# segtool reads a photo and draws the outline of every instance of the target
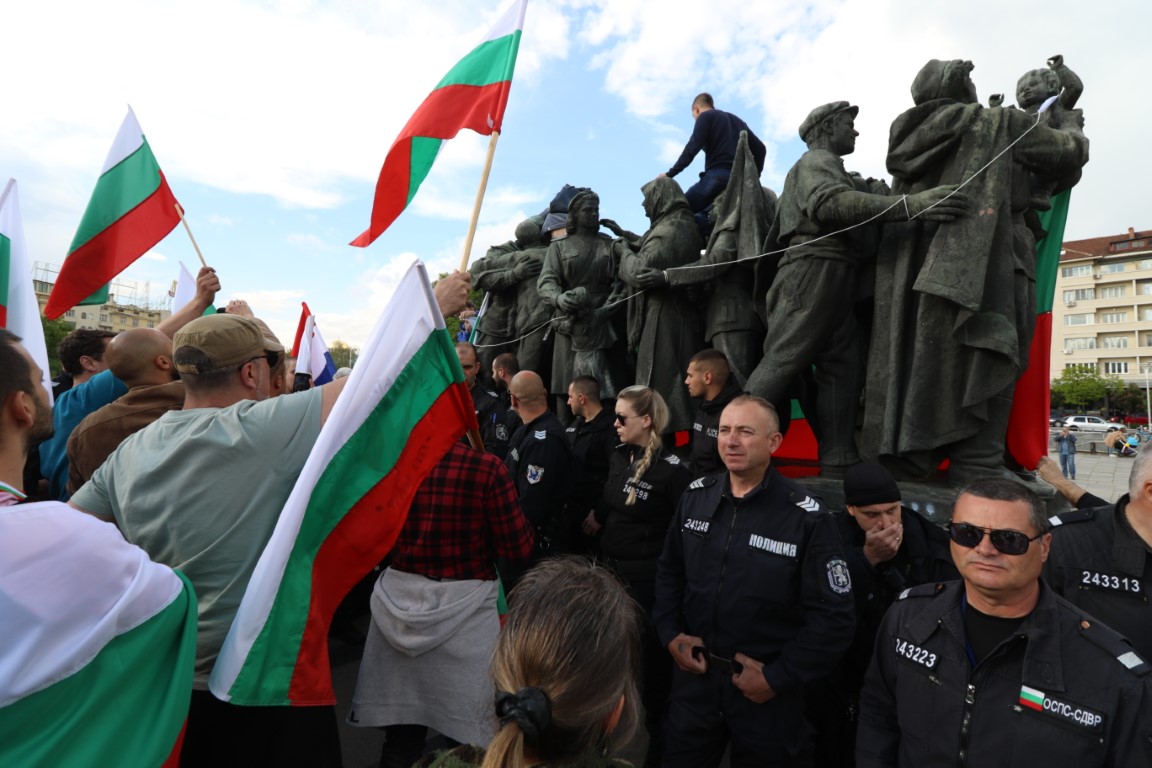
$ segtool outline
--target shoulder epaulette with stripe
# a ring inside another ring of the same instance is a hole
[[[945,584],[941,582],[935,583],[928,583],[905,589],[898,595],[897,600],[903,600],[910,597],[934,597],[944,590]]]
[[[1056,526],[1086,522],[1092,520],[1095,515],[1095,509],[1090,508],[1088,509],[1076,509],[1049,517],[1049,524],[1054,527]]]
[[[795,493],[790,496],[790,501],[807,512],[814,513],[822,511],[822,506],[820,501],[808,495],[800,493]]]
[[[717,476],[715,475],[707,475],[694,480],[688,485],[688,490],[697,490],[706,488],[711,486],[715,483]]]
[[[669,454],[663,459],[670,464],[675,465],[681,464],[680,458],[674,454]]]
[[[545,440],[547,435],[547,430],[538,430],[534,432],[534,438],[538,440]]]
[[[1082,636],[1091,641],[1135,674],[1141,676],[1145,675],[1152,671],[1152,665],[1136,652],[1130,644],[1117,632],[1093,619],[1082,617],[1079,625]]]

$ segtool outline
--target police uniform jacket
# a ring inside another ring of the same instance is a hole
[[[610,457],[618,441],[614,426],[615,415],[611,408],[603,408],[590,422],[579,416],[565,430],[576,466],[576,473],[571,504],[586,513],[591,509],[598,506],[603,494],[604,485],[608,478]]]
[[[663,549],[669,526],[675,514],[680,497],[693,478],[677,456],[662,448],[637,483],[631,481],[634,459],[639,461],[645,449],[629,444],[621,444],[616,447],[611,457],[609,477],[603,489],[607,512],[601,544],[602,552],[622,578],[654,578],[657,560]],[[629,491],[636,486],[636,501],[630,506],[626,504]]]
[[[863,682],[863,678],[872,655],[875,636],[885,612],[901,592],[911,586],[959,579],[960,575],[952,562],[948,537],[944,530],[911,509],[901,507],[903,538],[895,557],[888,561],[871,565],[864,554],[865,532],[846,510],[836,514],[837,525],[851,576],[857,614],[857,626],[854,641],[837,677],[856,694]]]
[[[705,475],[725,470],[717,449],[717,439],[719,422],[722,411],[733,399],[743,393],[734,376],[730,376],[726,385],[714,399],[702,402],[696,414],[692,428],[691,450],[689,463],[695,475]]]
[[[709,652],[731,659],[737,651],[763,663],[764,678],[778,694],[828,674],[851,643],[855,621],[850,577],[833,517],[801,487],[769,467],[762,484],[742,498],[732,496],[727,474],[707,476],[693,481],[683,495],[658,565],[654,618],[661,643],[668,645],[680,632],[702,638]]]
[[[1044,766],[1147,766],[1152,764],[1152,679],[1149,665],[1120,636],[1042,586],[1037,606],[1016,631],[973,668],[969,658],[963,615],[965,609],[963,581],[913,587],[888,611],[877,637],[876,649],[862,694],[857,742],[857,766],[983,766],[1040,768]]]
[[[1152,658],[1152,604],[1148,601],[1152,590],[1152,554],[1124,516],[1129,497],[1125,495],[1112,507],[1073,511],[1053,518],[1053,541],[1045,575],[1053,590],[1075,605],[1099,619],[1127,638],[1145,658]]]
[[[544,528],[560,510],[570,489],[571,455],[562,424],[553,413],[546,411],[531,422],[521,425],[512,436],[505,463],[515,481],[522,511],[530,522],[539,529]]]
[[[494,392],[477,383],[469,390],[471,395],[485,450],[503,460],[506,456],[511,435],[519,423],[519,418],[505,406],[500,397]]]

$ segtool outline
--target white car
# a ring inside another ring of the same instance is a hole
[[[1104,433],[1111,432],[1120,429],[1123,425],[1116,422],[1111,422],[1096,416],[1077,415],[1067,417],[1064,421],[1064,425],[1073,431],[1099,432]]]

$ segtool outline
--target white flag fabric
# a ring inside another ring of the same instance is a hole
[[[0,325],[23,339],[23,345],[44,373],[43,383],[51,401],[52,394],[47,351],[39,307],[34,288],[32,270],[24,237],[16,180],[10,178],[0,196],[0,286],[6,286],[5,295],[0,295]]]

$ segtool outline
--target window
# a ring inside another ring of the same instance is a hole
[[[1093,315],[1086,313],[1081,314],[1071,314],[1065,315],[1065,325],[1084,325],[1093,324],[1094,320]]]
[[[132,321],[132,326],[135,327],[139,327],[139,319],[135,318]]]
[[[1081,289],[1067,290],[1063,291],[1063,299],[1065,302],[1072,301],[1091,300],[1096,298],[1095,293],[1095,288],[1090,287]]]
[[[154,322],[150,321],[147,323],[147,327],[150,328],[154,328],[155,326]]]
[[[1144,347],[1152,346],[1152,334],[1147,334],[1147,333],[1141,336],[1141,346],[1146,346]]]
[[[1136,263],[1136,269],[1143,270],[1152,269],[1152,259],[1142,259]]]
[[[1092,274],[1091,265],[1079,265],[1077,266],[1065,267],[1061,269],[1061,276],[1066,278],[1075,277],[1086,277]]]
[[[1152,295],[1152,282],[1141,282],[1136,285],[1136,291],[1138,295]]]
[[[72,308],[66,311],[66,316],[70,318],[74,318],[75,316],[75,312]]]
[[[1123,262],[1113,262],[1111,263],[1105,263],[1101,265],[1100,272],[1106,274],[1118,273],[1124,271],[1125,265]]]
[[[1152,308],[1141,308],[1140,313],[1140,319],[1146,321],[1152,321]]]
[[[1129,362],[1119,362],[1109,361],[1104,363],[1104,372],[1107,374],[1127,374],[1129,371]]]
[[[99,317],[99,321],[102,323],[107,323],[108,321],[108,315],[105,313],[101,313]]]
[[[1065,339],[1064,345],[1065,349],[1076,350],[1095,349],[1097,345],[1095,337],[1073,337]]]
[[[1105,312],[1100,314],[1100,322],[1107,324],[1120,323],[1127,322],[1127,312]]]
[[[88,316],[87,312],[81,312],[81,320],[87,320]]]
[[[1125,296],[1126,290],[1126,285],[1114,285],[1112,286],[1104,286],[1100,288],[1099,294],[1099,298],[1120,298]]]
[[[1093,372],[1095,371],[1095,366],[1090,363],[1065,363],[1065,369],[1071,369],[1088,371]]]
[[[1127,348],[1129,340],[1127,336],[1108,336],[1101,339],[1101,347],[1105,349],[1110,349]]]

